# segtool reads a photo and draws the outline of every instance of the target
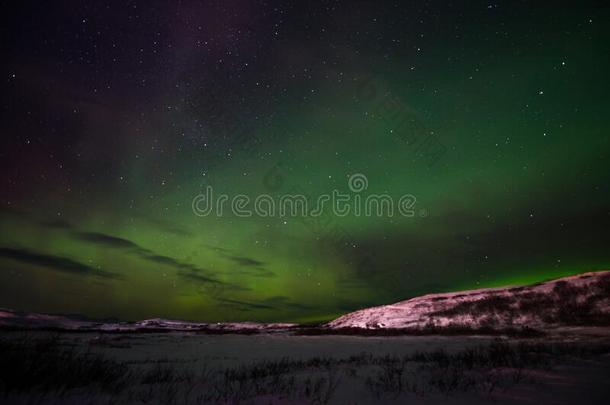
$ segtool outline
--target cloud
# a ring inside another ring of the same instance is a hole
[[[146,260],[160,264],[165,265],[179,269],[188,270],[196,272],[202,272],[206,271],[206,270],[187,263],[181,262],[171,257],[162,255],[152,254],[147,254],[143,256]]]
[[[42,221],[38,224],[49,228],[69,230],[72,238],[84,242],[97,245],[101,247],[126,251],[137,255],[145,260],[158,264],[166,265],[181,270],[188,270],[196,272],[205,272],[206,270],[195,266],[191,264],[182,262],[172,257],[157,254],[151,250],[143,247],[128,239],[123,238],[99,232],[81,231],[77,230],[71,223],[61,220],[54,220],[50,221]]]
[[[49,268],[58,271],[67,273],[115,279],[120,279],[121,277],[114,273],[100,270],[65,257],[32,252],[24,249],[0,248],[0,257],[38,266]]]
[[[83,241],[89,242],[111,248],[122,249],[132,249],[137,252],[143,254],[148,254],[152,252],[141,247],[135,243],[131,241],[126,239],[105,234],[101,233],[93,232],[75,232],[73,236]]]
[[[211,297],[217,299],[229,292],[248,292],[252,289],[238,284],[222,281],[193,272],[181,271],[177,275],[188,282],[200,285],[200,287],[197,292],[201,295],[207,297]]]
[[[261,266],[266,264],[262,262],[251,258],[240,256],[233,256],[227,255],[226,257],[231,260],[239,264],[239,265],[248,266]]]
[[[285,296],[273,296],[265,299],[253,301],[248,301],[225,298],[216,298],[216,300],[226,306],[234,307],[234,308],[242,310],[276,310],[284,308],[303,310],[310,310],[312,307],[302,304],[292,302],[290,298]]]
[[[47,228],[66,231],[70,237],[81,242],[92,244],[102,248],[116,250],[131,254],[154,264],[172,267],[179,271],[178,276],[190,282],[201,284],[210,283],[223,286],[223,290],[244,291],[249,291],[249,288],[234,284],[222,282],[209,275],[210,271],[192,264],[184,262],[169,256],[158,254],[128,239],[104,233],[80,230],[70,222],[62,219],[38,220],[31,218],[29,213],[9,207],[0,207],[0,213],[25,218],[33,221],[39,225]],[[276,274],[264,269],[255,269],[254,266],[262,265],[262,262],[246,257],[233,255],[226,249],[207,246],[219,252],[237,263],[250,269],[248,274],[259,277],[272,277]],[[164,221],[156,221],[150,220],[160,226],[170,228],[170,224]],[[182,233],[177,229],[173,229],[174,233]],[[90,269],[98,274],[102,273],[98,270]],[[68,268],[77,268],[74,266],[68,265]],[[186,231],[182,234],[187,235]]]
[[[235,292],[236,291],[241,292],[245,292],[252,291],[252,288],[248,287],[238,284],[230,282],[219,281],[219,285],[222,287],[223,291],[231,291]]]
[[[252,266],[252,267],[265,265],[267,263],[252,258],[237,254],[235,254],[228,249],[220,247],[215,246],[205,245],[210,249],[217,252],[221,256],[238,264],[244,266]]]
[[[241,268],[230,271],[232,275],[237,275],[254,277],[269,278],[276,277],[276,274],[273,272],[264,268],[249,268]]]
[[[216,300],[229,306],[235,306],[247,309],[259,309],[270,310],[275,309],[273,306],[255,302],[250,302],[231,299],[223,298],[218,298]]]
[[[189,281],[192,281],[200,283],[213,283],[224,284],[220,281],[212,278],[199,274],[196,272],[181,272],[177,274],[182,278]]]
[[[307,305],[294,302],[287,296],[274,296],[265,299],[260,302],[266,305],[270,305],[276,307],[284,307],[293,309],[306,310],[312,309],[312,307]]]
[[[193,236],[191,232],[174,223],[175,222],[168,221],[161,219],[152,217],[140,215],[139,217],[150,223],[151,225],[155,226],[160,230],[166,233],[171,233],[178,236],[183,236],[188,237]]]
[[[133,253],[145,260],[153,263],[172,267],[178,270],[186,270],[191,273],[184,273],[188,275],[185,277],[192,280],[196,279],[191,274],[196,273],[197,276],[196,281],[203,282],[220,282],[214,278],[204,276],[197,273],[208,273],[209,271],[191,264],[183,262],[169,256],[157,254],[150,250],[145,248],[130,240],[98,232],[75,232],[71,233],[73,237],[81,241],[95,244],[106,248],[117,249]]]

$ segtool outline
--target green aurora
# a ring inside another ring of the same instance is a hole
[[[297,5],[258,6],[230,3],[233,13],[224,14],[219,6],[158,4],[124,12],[135,18],[115,17],[116,10],[77,5],[46,5],[47,11],[23,5],[7,29],[13,39],[4,45],[2,113],[2,175],[0,223],[0,306],[29,311],[81,314],[97,318],[114,317],[129,320],[158,317],[208,321],[320,321],[362,307],[392,302],[425,293],[526,283],[585,271],[610,269],[610,223],[609,48],[608,7],[600,3],[574,5],[500,2],[495,9],[477,1],[448,6],[434,1],[426,8],[362,3],[332,7]],[[414,195],[416,216],[327,216],[314,223],[301,217],[196,216],[191,208],[193,198],[211,185],[215,193],[278,196],[299,191],[313,197],[336,190],[349,194],[348,177],[359,172],[369,179],[366,194]],[[434,141],[435,150],[421,149],[420,137]],[[60,26],[45,19],[45,14],[61,20]]]

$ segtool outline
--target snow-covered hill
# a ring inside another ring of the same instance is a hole
[[[446,328],[454,326],[473,328],[489,328],[496,329],[525,327],[539,329],[572,325],[601,325],[610,326],[610,272],[605,271],[582,274],[527,286],[483,289],[441,294],[431,294],[392,304],[364,309],[344,315],[326,324],[327,328],[401,329]]]

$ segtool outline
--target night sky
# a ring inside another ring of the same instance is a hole
[[[355,1],[80,1],[3,3],[0,123],[0,307],[31,311],[136,319],[162,317],[207,321],[321,321],[358,308],[401,300],[425,293],[533,282],[559,276],[610,267],[610,81],[610,8],[605,1]],[[192,209],[192,199],[210,185],[216,193],[275,196],[298,193],[315,196],[337,190],[348,193],[348,178],[356,173],[367,175],[367,193],[411,194],[417,198],[413,217],[324,216],[313,221],[297,216],[196,216]]]

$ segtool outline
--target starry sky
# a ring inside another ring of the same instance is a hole
[[[3,4],[0,123],[0,307],[128,320],[161,317],[206,321],[240,320],[318,322],[358,308],[401,300],[425,293],[533,282],[559,276],[610,267],[610,138],[609,134],[610,8],[605,1],[318,1],[75,1],[15,2]],[[414,217],[323,216],[314,221],[298,216],[194,216],[191,200],[209,186],[219,193],[247,195],[301,193],[311,197],[337,190],[348,192],[348,178],[356,172],[368,178],[366,193],[411,194],[417,198]]]

